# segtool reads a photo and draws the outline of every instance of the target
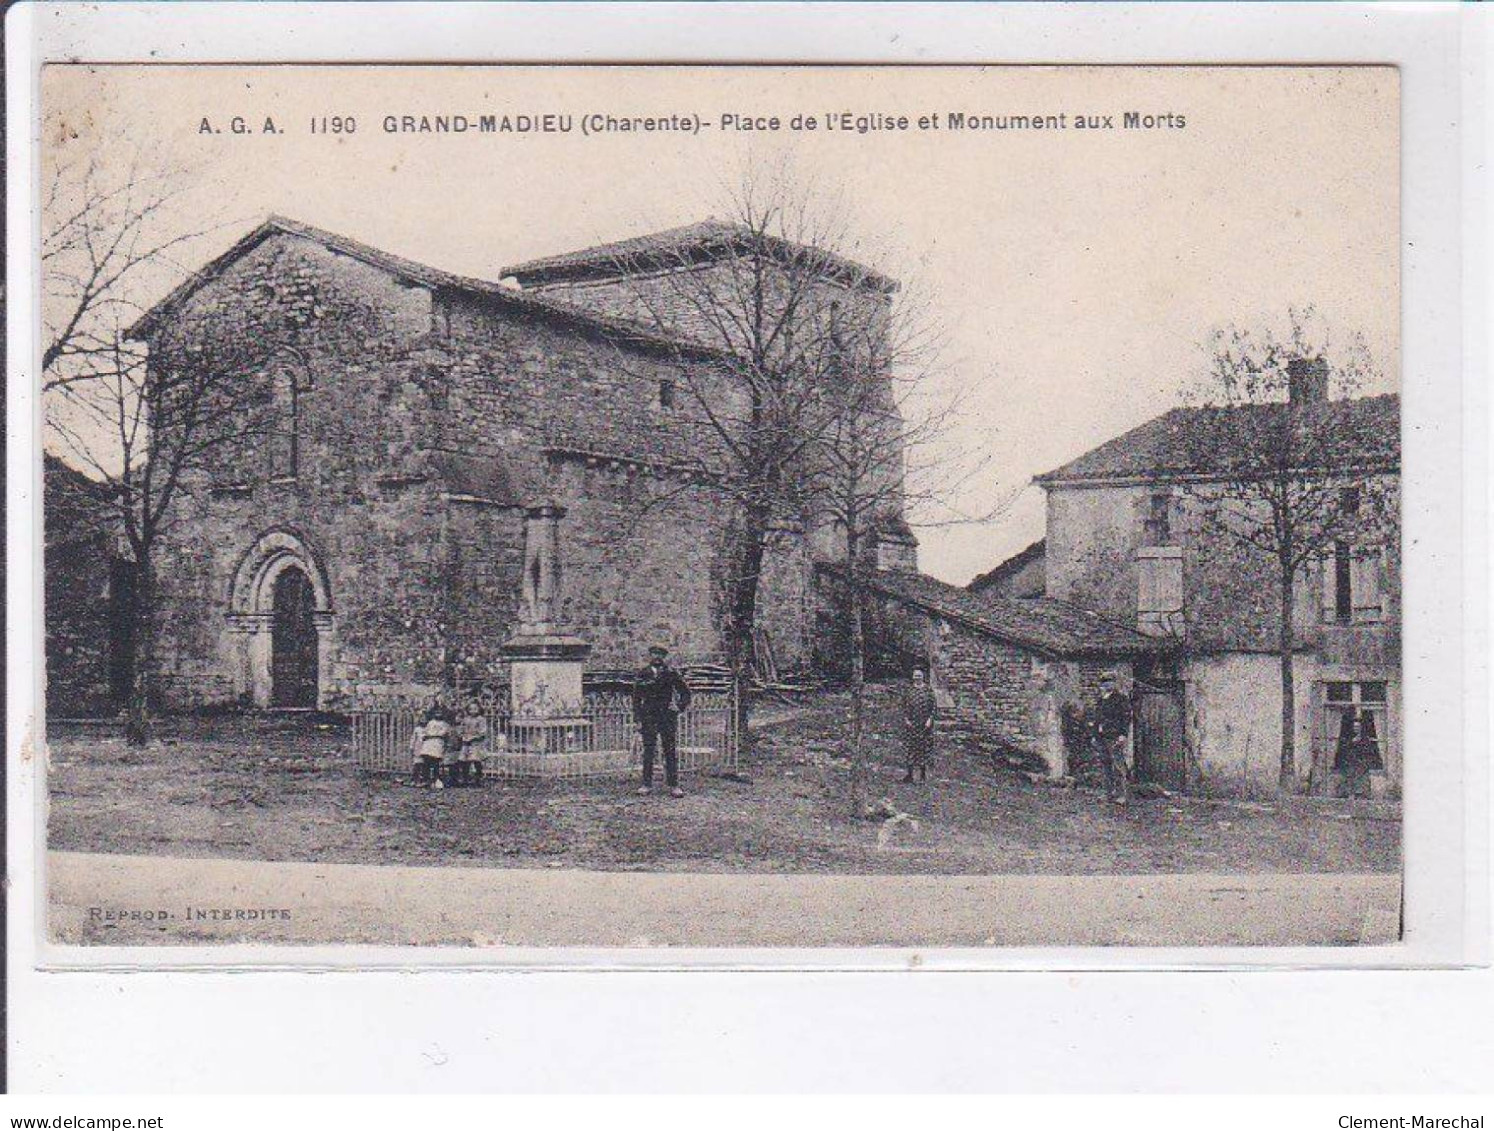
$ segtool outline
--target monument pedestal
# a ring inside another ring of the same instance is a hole
[[[511,732],[517,753],[545,754],[566,753],[587,748],[591,724],[584,708],[582,674],[591,646],[579,638],[554,634],[528,635],[518,634],[503,645],[503,651],[511,660]]]
[[[510,735],[519,754],[559,754],[586,750],[590,742],[591,722],[584,708],[582,673],[592,646],[580,638],[563,632],[557,616],[561,582],[558,524],[566,511],[552,502],[525,510],[525,556],[519,629],[501,648],[510,661],[511,709]]]
[[[580,638],[553,634],[530,636],[521,632],[502,645],[502,651],[511,663],[511,706],[514,717],[550,716],[561,712],[580,713],[583,705],[582,674],[591,646]]]

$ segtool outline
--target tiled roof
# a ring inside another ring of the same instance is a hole
[[[998,582],[1027,565],[1034,559],[1045,555],[1046,539],[1039,539],[986,572],[977,576],[967,584],[966,589],[973,592],[979,592]]]
[[[139,339],[150,331],[155,322],[267,238],[278,233],[303,238],[404,280],[434,289],[481,295],[514,309],[621,343],[673,354],[684,352],[693,356],[717,356],[716,352],[686,341],[655,333],[633,322],[592,313],[575,306],[498,283],[454,274],[379,249],[344,236],[280,216],[271,216],[230,249],[194,273],[146,313],[127,332],[127,337]]]
[[[976,594],[922,574],[879,571],[867,579],[868,585],[877,592],[948,618],[1003,641],[1056,657],[1137,655],[1168,650],[1169,644],[1060,600],[1049,598],[1015,599]]]
[[[1288,407],[1283,401],[1222,407],[1178,407],[1088,452],[1068,463],[1035,479],[1040,484],[1120,479],[1204,476],[1260,466],[1262,453],[1269,451],[1284,423]],[[1399,468],[1400,456],[1399,395],[1389,394],[1362,398],[1333,400],[1301,409],[1299,418],[1315,435],[1300,448],[1328,454],[1328,466],[1305,468],[1311,470],[1357,467]]]
[[[676,263],[703,261],[746,250],[761,241],[770,252],[800,257],[806,250],[805,245],[757,232],[744,225],[709,219],[696,223],[533,260],[502,269],[501,276],[516,278],[523,286],[538,286],[567,280],[614,277],[631,270]],[[820,249],[811,249],[829,274],[888,294],[898,289],[897,281],[846,258]]]

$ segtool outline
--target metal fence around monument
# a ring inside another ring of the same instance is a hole
[[[637,774],[642,768],[642,740],[629,695],[617,693],[588,693],[580,710],[562,719],[530,720],[513,718],[505,702],[488,701],[482,704],[489,737],[481,750],[485,776],[503,779],[538,778],[584,779]],[[412,772],[415,753],[413,735],[427,702],[397,697],[363,698],[350,713],[353,747],[358,768],[373,774],[406,775]],[[728,682],[724,688],[695,690],[693,680],[690,708],[679,715],[677,741],[681,773],[736,771],[739,742],[737,731],[737,689]],[[662,774],[662,751],[658,752],[658,772]]]

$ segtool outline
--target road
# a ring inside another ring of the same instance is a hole
[[[113,945],[176,945],[210,943],[434,945],[460,946],[721,947],[1237,946],[1344,945],[1394,942],[1398,932],[1399,876],[1383,874],[1247,875],[1189,874],[1048,876],[1036,875],[933,876],[682,873],[352,865],[51,852],[48,879],[54,938],[59,942]]]

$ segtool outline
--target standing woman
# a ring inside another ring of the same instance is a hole
[[[927,781],[927,764],[933,741],[933,731],[937,705],[934,694],[928,683],[926,668],[918,667],[912,673],[913,682],[904,699],[903,714],[906,731],[906,746],[907,767],[903,782],[910,783],[914,781],[916,772],[920,781]]]
[[[1368,712],[1359,712],[1354,724],[1347,751],[1340,750],[1341,765],[1337,767],[1344,775],[1346,795],[1354,798],[1371,796],[1370,775],[1385,768],[1380,754],[1373,716]]]
[[[1101,695],[1095,707],[1094,730],[1096,752],[1105,776],[1107,794],[1110,801],[1120,806],[1128,806],[1130,798],[1130,783],[1127,749],[1133,714],[1133,704],[1130,696],[1120,691],[1115,673],[1108,671],[1102,674],[1100,682]]]

